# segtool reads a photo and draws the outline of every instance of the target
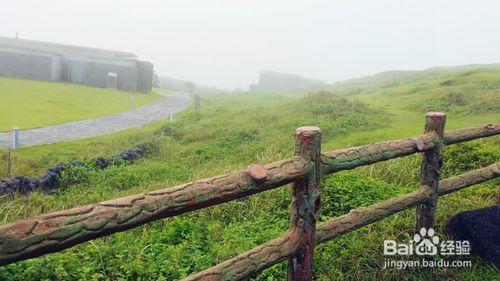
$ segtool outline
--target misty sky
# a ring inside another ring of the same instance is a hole
[[[354,1],[298,0],[255,0],[251,1],[175,0],[152,1],[60,0],[2,0],[0,11],[0,36],[14,36],[15,32],[22,38],[135,52],[141,59],[152,60],[159,75],[185,79],[209,86],[247,88],[249,83],[257,82],[259,70],[273,70],[300,74],[306,77],[335,81],[397,69],[421,69],[439,65],[451,65],[500,62],[500,1],[490,0],[430,0],[408,1],[400,0]]]

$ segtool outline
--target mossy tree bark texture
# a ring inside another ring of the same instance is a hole
[[[293,281],[308,281],[312,280],[312,268],[315,239],[316,222],[321,205],[320,200],[321,166],[321,130],[317,127],[301,127],[296,130],[296,137],[295,154],[311,162],[311,166],[308,170],[306,177],[294,183],[292,191],[292,200],[290,216],[290,229],[302,228],[302,237],[301,242],[296,252],[289,257],[288,274],[288,280]]]
[[[431,112],[426,115],[425,134],[432,135],[437,139],[437,143],[434,147],[423,152],[423,157],[420,170],[420,183],[429,195],[425,202],[417,205],[416,216],[416,225],[415,227],[417,234],[421,228],[431,229],[434,225],[435,212],[438,196],[438,190],[440,175],[440,170],[443,163],[442,154],[442,148],[444,143],[443,139],[446,120],[446,115],[443,113]]]

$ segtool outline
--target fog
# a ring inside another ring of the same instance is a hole
[[[458,1],[421,0],[417,1],[385,0],[370,1],[282,0],[224,1],[200,0],[140,1],[66,0],[48,1],[2,0],[0,11],[0,36],[14,36],[17,32],[21,38],[135,52],[142,59],[153,61],[158,74],[193,81],[200,84],[228,88],[247,88],[248,84],[257,81],[260,70],[273,70],[300,74],[306,77],[335,81],[396,69],[421,69],[439,65],[452,65],[500,62],[500,2],[492,0]]]

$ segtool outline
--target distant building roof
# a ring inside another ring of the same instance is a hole
[[[274,71],[268,70],[263,70],[265,71],[261,71],[261,75],[274,77],[279,78],[286,78],[301,79],[305,80],[314,81],[318,83],[319,84],[323,84],[327,82],[319,79],[305,78],[300,75],[296,74],[281,72]]]
[[[263,90],[301,90],[310,89],[319,86],[323,85],[327,82],[321,80],[304,78],[301,75],[273,71],[261,71],[259,78],[259,83],[250,86],[250,90],[254,91]]]
[[[53,54],[66,53],[83,55],[90,58],[105,59],[127,59],[136,60],[137,56],[130,52],[126,52],[103,49],[70,45],[31,40],[5,37],[0,37],[0,46],[5,47],[30,51],[51,53]]]

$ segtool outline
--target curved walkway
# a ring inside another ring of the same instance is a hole
[[[96,137],[131,128],[135,128],[151,122],[165,119],[169,117],[169,112],[175,113],[184,110],[192,104],[188,94],[181,93],[169,94],[161,97],[156,101],[150,104],[129,111],[93,119],[65,123],[46,127],[23,130],[19,134],[21,147],[30,146],[34,145],[76,140],[84,138]],[[0,133],[0,148],[7,148],[11,146],[12,136],[11,132]]]

